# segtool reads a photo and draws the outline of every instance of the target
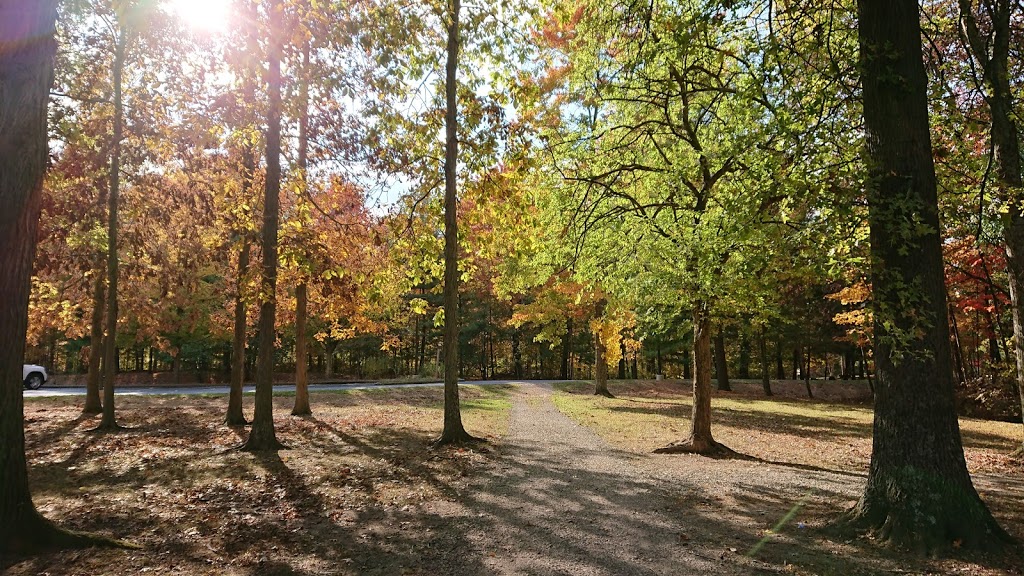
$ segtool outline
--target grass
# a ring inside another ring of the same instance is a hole
[[[748,394],[714,392],[712,429],[716,439],[738,452],[764,460],[854,472],[864,472],[870,460],[873,413],[870,405],[777,397],[769,399]],[[676,382],[617,382],[611,386],[616,399],[594,396],[588,383],[564,383],[556,385],[555,404],[563,413],[595,431],[611,444],[635,452],[648,452],[688,435],[692,408],[690,388]],[[1022,424],[963,418],[961,428],[968,465],[973,473],[1024,473],[1024,461],[1009,454],[1021,444]]]
[[[68,528],[106,534],[141,546],[131,553],[102,550],[57,553],[24,559],[0,558],[0,572],[11,575],[180,573],[197,574],[307,573],[362,574],[368,565],[384,574],[415,573],[416,559],[435,543],[429,534],[441,518],[423,511],[457,500],[474,470],[487,464],[496,447],[428,449],[429,442],[441,431],[444,392],[438,387],[312,393],[313,418],[289,417],[293,399],[275,396],[275,426],[280,440],[289,448],[275,454],[251,454],[233,450],[246,438],[247,430],[223,425],[226,397],[130,396],[118,397],[118,419],[127,431],[103,435],[90,432],[99,417],[81,417],[79,400],[66,398],[26,399],[26,435],[31,485],[37,507],[49,518]],[[508,387],[461,387],[463,421],[470,433],[495,441],[507,432],[511,403]],[[252,397],[245,397],[246,416],[252,416]]]

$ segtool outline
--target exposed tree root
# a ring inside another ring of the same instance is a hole
[[[90,406],[86,405],[83,409],[81,413],[82,415],[91,416],[96,415],[102,413],[102,406]]]
[[[607,390],[595,390],[594,395],[597,395],[605,397],[614,399],[615,397],[614,395]]]
[[[112,424],[101,424],[94,428],[87,430],[87,432],[96,433],[116,433],[130,430],[130,428],[121,425],[116,422]]]
[[[102,536],[65,530],[44,518],[33,508],[19,525],[12,529],[2,531],[8,533],[0,542],[0,556],[26,556],[49,551],[77,549],[96,547],[138,549],[137,545]]]
[[[1002,529],[977,497],[954,492],[937,492],[934,485],[908,496],[903,492],[892,492],[901,500],[891,501],[876,496],[870,503],[863,496],[858,504],[842,515],[832,527],[834,532],[866,534],[880,544],[929,556],[942,556],[961,551],[999,552],[1016,541]]]
[[[654,450],[653,453],[662,454],[695,454],[718,459],[740,459],[745,457],[724,445],[712,439],[707,439],[695,440],[692,436],[680,442],[676,442]]]
[[[250,424],[244,417],[237,419],[229,417],[225,417],[225,424],[230,427],[241,426],[246,426]]]
[[[294,408],[291,413],[292,416],[308,417],[312,417],[313,414],[310,408],[300,409]]]
[[[258,426],[254,424],[245,443],[238,448],[240,451],[251,452],[274,452],[288,448],[278,440],[272,426]]]
[[[449,431],[444,433],[437,439],[430,443],[430,448],[437,448],[445,446],[470,446],[488,443],[486,439],[475,437],[471,435],[463,429],[453,432]]]

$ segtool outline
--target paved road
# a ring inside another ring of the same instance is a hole
[[[141,396],[148,395],[185,395],[228,394],[229,390],[228,385],[218,386],[156,387],[121,387],[115,388],[115,395]],[[382,388],[437,387],[443,386],[442,382],[399,384],[383,384],[372,382],[370,383],[356,383],[312,384],[308,386],[311,392]],[[25,398],[68,396],[83,396],[87,390],[83,387],[60,387],[48,388],[44,386],[37,390],[24,390]],[[487,381],[461,381],[461,385],[499,385],[520,384],[524,381],[508,380],[489,380]],[[274,392],[295,392],[295,386],[291,384],[276,384]],[[255,386],[248,385],[244,387],[244,393],[251,393],[255,392]],[[536,382],[551,382],[549,381],[532,381]]]

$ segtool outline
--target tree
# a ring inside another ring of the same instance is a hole
[[[250,435],[241,449],[248,451],[276,451],[283,447],[276,437],[273,419],[274,353],[276,337],[275,327],[277,278],[278,263],[277,259],[281,170],[281,62],[283,46],[283,16],[282,3],[278,0],[271,0],[268,12],[270,27],[268,58],[268,86],[269,100],[267,116],[266,153],[266,172],[262,234],[262,268],[261,272],[258,357],[255,408]]]
[[[917,2],[912,0],[858,0],[865,130],[867,134],[865,156],[869,177],[867,183],[871,245],[876,375],[874,433],[871,462],[865,491],[848,517],[855,524],[875,531],[880,539],[900,545],[931,551],[957,546],[990,547],[1007,538],[975,491],[965,463],[954,401],[936,187],[928,120],[927,89]]]
[[[444,233],[445,240],[444,255],[444,329],[443,344],[444,366],[444,423],[441,435],[434,443],[438,445],[463,443],[477,441],[464,428],[461,418],[458,383],[459,371],[459,294],[457,196],[458,145],[458,94],[457,77],[460,43],[459,19],[461,6],[460,0],[448,0],[448,31],[445,94],[446,98],[445,121],[446,139],[444,173],[445,188],[444,207],[445,220]]]
[[[1023,185],[1019,133],[1015,118],[1014,103],[1009,62],[1013,31],[1011,18],[1015,10],[1019,10],[1019,3],[1011,0],[978,0],[976,9],[974,0],[959,0],[961,29],[969,50],[981,70],[991,122],[990,137],[1000,200],[1006,205],[1006,211],[1002,218],[1004,240],[1006,248],[1013,328],[1013,345],[1016,363],[1017,386],[1020,394],[1021,406],[1024,411],[1024,214],[1020,206]],[[975,11],[980,11],[989,17],[987,35],[982,29]],[[1024,442],[1018,450],[1024,451]]]
[[[102,542],[97,539],[63,531],[42,517],[35,508],[30,494],[25,453],[22,365],[25,349],[32,264],[35,251],[43,178],[47,163],[47,106],[53,75],[56,46],[54,39],[57,10],[57,0],[1,0],[0,5],[0,92],[4,95],[0,105],[0,202],[5,208],[0,214],[0,267],[4,272],[0,280],[0,453],[0,553],[23,553],[41,549],[78,547]]]
[[[119,32],[116,42],[112,74],[113,96],[113,131],[111,137],[111,145],[109,175],[109,184],[107,193],[108,209],[107,222],[108,226],[107,239],[107,283],[106,324],[103,364],[104,368],[102,420],[96,430],[107,431],[120,429],[115,418],[114,391],[117,371],[117,344],[116,339],[118,315],[118,211],[120,197],[121,155],[124,117],[123,113],[122,84],[127,44],[131,33],[122,27]]]
[[[296,395],[292,415],[307,416],[312,414],[309,398],[307,375],[307,345],[308,341],[307,324],[307,278],[303,270],[302,276],[296,288],[295,335]],[[298,163],[300,196],[308,194],[308,138],[309,120],[308,105],[310,56],[309,41],[304,42],[300,72],[300,93]]]

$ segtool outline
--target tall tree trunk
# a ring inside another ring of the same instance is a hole
[[[594,394],[611,398],[615,397],[610,392],[608,388],[608,367],[607,348],[601,336],[601,331],[598,329],[593,331],[594,344],[595,348],[595,390]],[[595,327],[599,327],[604,320],[605,310],[608,302],[603,298],[597,301],[595,312]]]
[[[769,363],[766,338],[764,330],[762,327],[759,344],[761,360],[761,374],[763,390],[766,396],[772,396],[773,394],[770,384]]]
[[[114,111],[109,174],[108,203],[107,293],[106,318],[106,334],[104,340],[104,390],[101,422],[97,430],[115,430],[120,428],[115,419],[114,389],[118,365],[116,345],[116,334],[118,314],[118,277],[119,273],[118,250],[118,217],[120,174],[120,157],[123,134],[123,106],[122,91],[123,69],[129,32],[122,29],[117,40],[112,74]]]
[[[307,322],[307,281],[302,270],[303,277],[296,288],[296,317],[295,368],[296,388],[294,405],[291,415],[306,416],[312,415],[309,398],[307,352],[308,345]],[[301,189],[300,194],[308,196],[308,126],[309,122],[308,105],[309,77],[309,61],[310,51],[309,42],[307,39],[303,47],[300,91],[299,98],[301,107],[299,124],[298,167],[300,173]]]
[[[48,156],[46,120],[56,44],[54,39],[57,0],[36,0],[29,2],[0,0],[0,185],[0,271],[0,374],[0,557],[50,548],[67,548],[89,544],[88,539],[59,530],[38,513],[31,499],[25,454],[22,366],[25,350],[29,297],[42,195],[42,184]]]
[[[244,295],[245,276],[249,265],[250,255],[250,242],[245,239],[239,253],[234,312],[234,319],[228,408],[225,420],[226,424],[232,426],[247,424],[243,411],[243,388],[245,373],[246,330],[246,309]]]
[[[276,297],[279,212],[281,169],[281,61],[283,38],[282,24],[283,12],[280,0],[272,0],[269,7],[271,25],[268,58],[268,93],[269,97],[266,142],[266,169],[262,231],[261,301],[259,319],[258,352],[254,418],[250,434],[242,449],[248,451],[276,451],[283,447],[277,439],[273,419],[273,392],[274,378]]]
[[[694,307],[693,314],[694,342],[694,366],[691,432],[688,438],[680,442],[671,444],[653,451],[658,453],[733,454],[731,450],[715,441],[711,432],[711,398],[712,394],[711,379],[712,364],[711,343],[711,322],[709,305],[705,302],[697,302]]]
[[[295,351],[296,365],[295,369],[296,385],[295,403],[291,415],[307,416],[312,414],[310,405],[308,388],[307,341],[307,287],[305,282],[298,284],[296,291],[296,340]]]
[[[966,467],[954,402],[936,186],[930,139],[927,98],[927,80],[923,63],[918,3],[913,0],[858,0],[860,49],[865,127],[867,138],[865,164],[869,167],[868,196],[874,314],[875,356],[877,382],[872,455],[867,482],[861,499],[849,515],[856,525],[875,531],[880,540],[926,551],[947,549],[954,544],[963,548],[990,547],[1008,539],[977,494]]]
[[[232,358],[228,407],[224,422],[230,426],[247,425],[243,410],[243,393],[247,364],[246,352],[247,338],[247,314],[245,296],[245,287],[251,259],[251,240],[249,225],[244,225],[238,232],[241,237],[242,244],[239,252],[236,285],[232,347]],[[246,143],[242,150],[241,195],[247,199],[254,195],[254,185],[257,160],[256,146]],[[247,1],[245,8],[247,17],[243,20],[247,29],[246,40],[248,49],[252,54],[258,51],[258,32],[256,24],[255,7],[253,3]],[[242,94],[247,102],[256,102],[256,78],[257,70],[250,70],[244,81]],[[247,219],[253,215],[246,213]]]
[[[102,410],[102,404],[100,399],[101,361],[103,354],[103,326],[105,287],[105,277],[102,258],[97,268],[93,286],[93,307],[91,315],[90,345],[86,392],[83,414],[99,414]]]
[[[991,140],[999,194],[1007,209],[1003,219],[1003,231],[1006,248],[1013,324],[1013,349],[1016,362],[1016,375],[1022,410],[1024,410],[1024,218],[1019,202],[1020,191],[1023,185],[1018,128],[1016,124],[1012,88],[1010,82],[1009,56],[1012,39],[1011,17],[1018,4],[1013,0],[982,0],[990,25],[989,35],[984,37],[977,23],[972,0],[959,0],[962,29],[971,52],[982,70],[986,88],[991,121]],[[1024,451],[1024,443],[1017,451]]]
[[[461,417],[458,381],[460,366],[459,341],[459,290],[457,212],[458,203],[457,190],[458,134],[457,72],[459,59],[460,41],[459,19],[461,6],[459,0],[449,0],[449,12],[445,90],[446,102],[445,126],[446,130],[446,142],[444,172],[445,176],[445,237],[444,256],[445,264],[443,293],[445,316],[443,339],[444,357],[444,421],[442,435],[435,441],[436,445],[471,442],[476,440],[465,430]]]
[[[721,326],[719,326],[715,336],[714,347],[714,353],[715,367],[717,378],[717,389],[721,391],[731,391],[728,373],[728,367],[725,349],[725,344],[723,331]]]
[[[512,331],[512,351],[511,349],[513,364],[513,376],[518,379],[523,377],[523,367],[520,346],[520,337],[518,329]]]

